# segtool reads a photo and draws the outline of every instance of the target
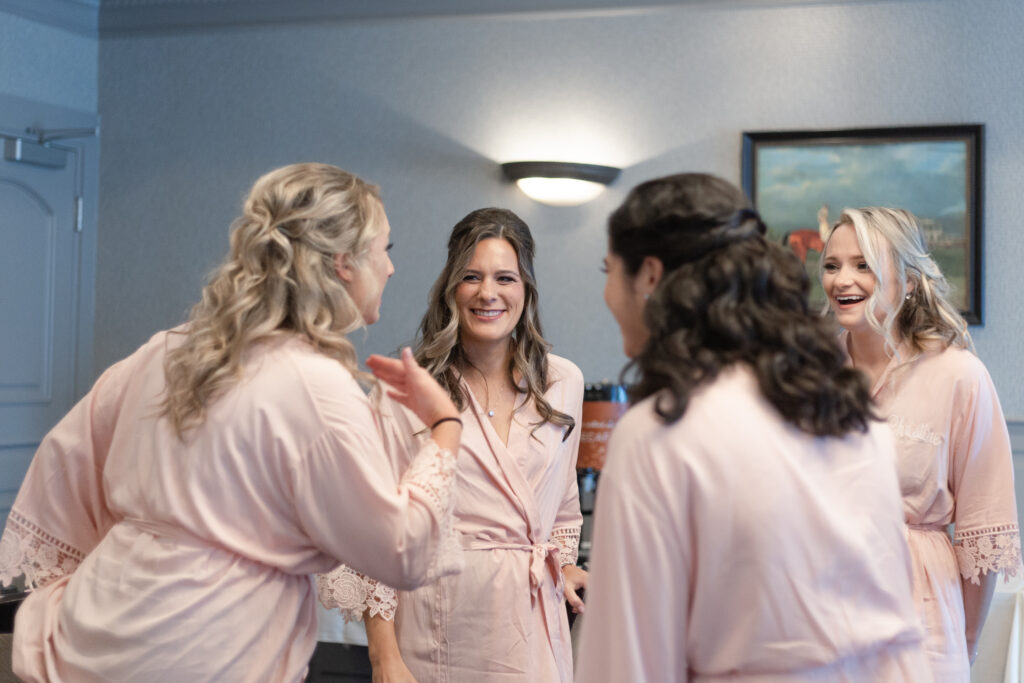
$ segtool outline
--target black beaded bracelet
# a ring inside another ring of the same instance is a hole
[[[443,417],[439,419],[432,425],[430,429],[432,430],[436,428],[441,424],[447,421],[457,422],[461,428],[463,425],[462,420],[458,417],[450,416],[448,417]]]

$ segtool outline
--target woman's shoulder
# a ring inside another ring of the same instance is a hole
[[[736,401],[746,399],[756,388],[755,380],[740,370],[728,368],[717,376],[698,387],[689,395],[684,413],[676,421],[666,422],[659,413],[659,406],[665,406],[673,400],[671,393],[665,388],[635,402],[618,422],[618,426],[624,426],[626,431],[641,433],[662,430],[685,431],[690,429],[690,424],[707,425],[709,419],[713,424],[723,420],[730,420],[736,415]]]
[[[286,337],[259,344],[250,351],[247,363],[256,384],[276,387],[273,395],[294,395],[298,393],[306,394],[317,403],[332,402],[347,396],[365,397],[365,393],[351,372],[339,361],[318,351],[309,342],[297,337]]]
[[[735,363],[722,369],[715,378],[698,387],[691,395],[687,412],[683,417],[700,425],[718,424],[721,428],[726,430],[735,423],[736,416],[741,415],[745,416],[767,414],[774,416],[776,412],[762,392],[753,369],[744,363]]]
[[[628,440],[632,439],[643,440],[653,431],[665,429],[666,425],[657,412],[657,402],[659,393],[646,397],[632,404],[618,420],[613,433],[613,438],[617,435],[623,438],[619,440]]]
[[[672,431],[672,439],[683,438],[698,441],[709,435],[719,435],[735,431],[737,416],[742,415],[745,419],[755,415],[773,413],[760,391],[756,378],[750,368],[742,364],[736,364],[722,370],[717,376],[696,388],[688,398],[685,412],[674,422],[666,423],[658,413],[659,401],[671,401],[671,395],[664,389],[635,403],[619,421],[619,425],[625,425],[630,432],[648,434],[657,431]]]
[[[187,336],[187,328],[184,324],[180,326],[168,329],[161,330],[155,333],[129,356],[122,360],[128,360],[142,356],[146,356],[159,353],[165,353],[171,349],[181,344]]]
[[[126,380],[140,373],[140,368],[145,367],[151,363],[160,362],[169,350],[181,343],[185,336],[184,325],[176,328],[162,330],[155,333],[145,342],[129,355],[120,359],[105,369],[94,386],[98,386],[108,382],[114,377],[119,377]]]
[[[660,470],[672,463],[686,467],[693,463],[704,461],[718,453],[722,438],[743,439],[749,430],[736,430],[737,414],[749,419],[756,391],[756,382],[727,371],[691,393],[684,414],[674,421],[666,421],[659,412],[659,406],[665,407],[672,398],[669,392],[662,390],[635,402],[617,422],[609,444],[609,452],[628,453],[628,459],[632,464],[640,463]]]
[[[948,346],[947,348],[923,352],[916,362],[919,372],[926,374],[934,381],[942,379],[966,381],[988,379],[989,375],[984,363],[971,350],[955,346]]]
[[[548,353],[547,357],[549,372],[549,379],[550,383],[560,380],[565,381],[582,386],[584,381],[582,372],[576,364],[565,358],[552,353]]]

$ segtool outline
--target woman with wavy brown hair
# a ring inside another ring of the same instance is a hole
[[[586,573],[575,566],[582,517],[575,474],[583,391],[582,374],[572,362],[550,353],[540,327],[537,284],[534,274],[534,241],[526,224],[510,210],[489,208],[472,212],[456,224],[448,241],[448,259],[430,294],[416,347],[416,359],[444,386],[459,409],[465,426],[458,456],[459,493],[455,503],[454,526],[461,535],[466,567],[460,574],[412,591],[395,592],[372,581],[366,588],[368,645],[375,681],[409,680],[478,683],[570,683],[574,674],[565,599],[579,612],[584,605],[575,591],[585,585]],[[392,445],[387,451],[400,457],[391,466],[399,471],[415,448],[414,435],[423,428],[422,422],[397,405],[382,407],[403,445]],[[321,582],[322,593],[343,592],[348,576],[335,574]]]
[[[597,503],[587,612],[583,627],[578,681],[690,681],[930,681],[910,591],[910,574],[891,435],[873,416],[864,377],[846,365],[831,322],[807,311],[808,276],[791,252],[764,239],[764,226],[741,191],[722,179],[703,174],[681,174],[650,181],[635,187],[609,220],[605,300],[620,328],[625,351],[637,373],[630,408],[611,435]]]
[[[310,574],[344,563],[410,589],[458,568],[459,556],[448,552],[454,460],[461,430],[457,410],[445,391],[406,352],[401,360],[370,357],[369,367],[391,386],[390,398],[413,412],[430,430],[400,481],[372,465],[384,447],[374,404],[358,382],[372,379],[357,369],[355,351],[345,334],[377,320],[384,286],[394,270],[388,255],[390,229],[375,187],[340,169],[324,164],[298,164],[274,170],[256,181],[231,232],[229,255],[207,284],[186,325],[157,334],[132,355],[108,369],[88,394],[42,441],[12,509],[0,547],[0,576],[6,581],[23,572],[34,590],[19,610],[14,637],[14,671],[25,681],[302,681],[315,641],[316,615]]]

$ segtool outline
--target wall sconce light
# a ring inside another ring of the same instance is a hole
[[[599,165],[568,162],[538,161],[507,162],[501,165],[506,177],[515,182],[523,193],[538,202],[559,206],[575,206],[591,200],[619,175],[620,168]]]

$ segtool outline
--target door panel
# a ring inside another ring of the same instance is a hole
[[[0,296],[0,317],[5,323],[0,330],[0,403],[46,403],[51,399],[51,358],[53,353],[50,321],[53,317],[54,300],[55,218],[52,208],[29,188],[20,183],[0,178],[0,204],[4,215],[1,239],[6,246],[0,253],[0,269],[8,283],[20,285],[7,288]]]
[[[75,393],[78,254],[80,246],[75,226],[76,196],[78,184],[76,154],[68,154],[69,162],[62,168],[49,168],[0,159],[0,281],[0,520],[4,520],[40,438],[70,409]]]

